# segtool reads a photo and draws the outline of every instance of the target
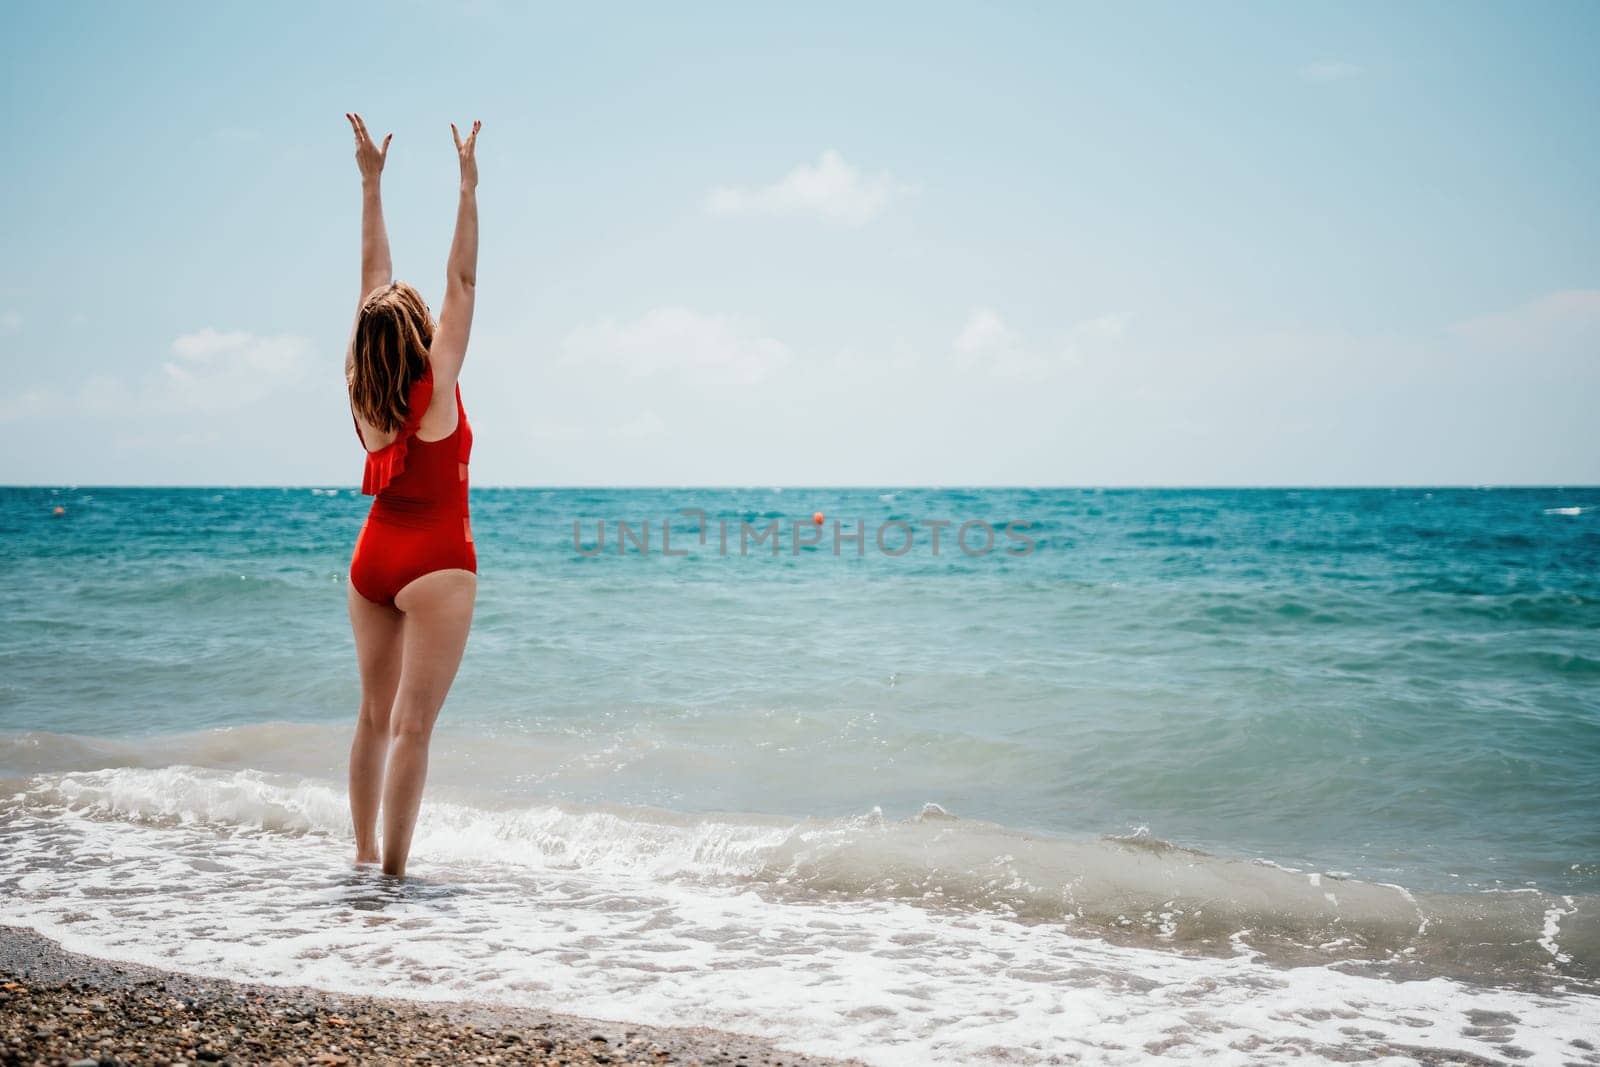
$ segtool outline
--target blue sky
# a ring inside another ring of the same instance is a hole
[[[0,261],[0,483],[354,485],[362,460],[341,387],[342,352],[358,291],[359,187],[345,110],[361,110],[374,134],[395,133],[384,184],[396,272],[437,302],[455,201],[449,121],[485,120],[480,142],[482,245],[478,315],[461,388],[476,433],[475,484],[955,484],[1172,485],[1600,483],[1600,66],[1600,6],[1588,4],[737,5],[537,6],[403,2],[383,5],[11,4],[0,41],[8,147],[0,164],[5,256]]]

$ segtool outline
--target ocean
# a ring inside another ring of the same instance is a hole
[[[369,501],[348,488],[137,489],[65,487],[0,489],[0,921],[32,927],[79,951],[225,977],[397,995],[530,1004],[594,1017],[714,1026],[770,1036],[786,1047],[889,1064],[1328,1056],[1361,1046],[1406,1063],[1412,1048],[1529,1062],[1581,1060],[1600,1031],[1600,488],[1177,490],[989,489],[473,489],[480,586],[472,638],[434,737],[427,793],[405,883],[355,869],[343,778],[359,690],[345,604],[348,558]]]

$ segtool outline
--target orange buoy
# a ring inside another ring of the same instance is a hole
[[[66,509],[62,506],[57,506],[53,508],[53,516],[64,516]]]
[[[824,514],[820,511],[814,513],[813,519],[814,524],[821,525],[824,521]]]

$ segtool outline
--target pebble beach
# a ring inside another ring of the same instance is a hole
[[[0,1066],[111,1067],[118,1065],[233,1064],[312,1065],[377,1064],[722,1065],[752,1067],[805,1067],[859,1063],[780,1052],[754,1038],[700,1027],[660,1028],[593,1020],[570,1015],[451,1002],[429,1002],[333,994],[309,988],[254,985],[108,961],[63,950],[56,942],[25,929],[0,925]]]

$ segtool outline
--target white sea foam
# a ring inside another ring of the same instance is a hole
[[[1394,890],[1408,903],[1416,908],[1419,923],[1417,933],[1419,937],[1425,934],[1430,920],[1412,893],[1404,887],[1394,883],[1376,883],[1383,886]]]
[[[532,1004],[611,1019],[667,1024],[689,1021],[777,1037],[785,1047],[890,1064],[1058,1061],[1071,1055],[1108,1063],[1211,1057],[1223,1063],[1368,1052],[1379,1062],[1404,1062],[1400,1046],[1452,1048],[1495,1059],[1507,1051],[1472,1024],[1469,1012],[1505,1013],[1509,1041],[1539,1062],[1583,1055],[1570,1046],[1600,1009],[1600,1000],[1579,994],[1541,995],[1443,979],[1396,982],[1326,964],[1282,969],[1261,952],[1262,930],[1235,929],[1226,957],[1161,949],[1193,918],[1176,897],[1154,900],[1150,945],[1108,943],[1075,915],[1028,923],[994,910],[938,907],[958,872],[944,869],[909,897],[825,891],[856,882],[863,840],[892,853],[901,832],[919,847],[965,831],[965,822],[942,811],[891,824],[879,813],[815,824],[547,807],[497,812],[441,801],[424,806],[409,883],[401,886],[350,868],[343,793],[328,785],[266,774],[171,767],[42,776],[29,791],[0,805],[0,915],[60,939],[68,948],[200,973],[349,991]],[[1118,877],[1208,862],[1167,844],[1098,846],[1138,861]],[[1031,845],[1015,833],[980,874],[1013,881]],[[1294,884],[1318,899],[1307,877],[1236,863],[1275,881],[1246,884],[1247,894]],[[1370,887],[1415,924],[1416,897],[1387,887]],[[783,891],[810,878],[824,890],[804,896]],[[1554,947],[1561,917],[1543,917],[1544,933]],[[1341,935],[1323,943],[1334,957],[1352,940]],[[904,870],[887,861],[881,879],[904,878]],[[1359,894],[1361,883],[1341,883],[1341,895]]]
[[[962,818],[931,802],[912,818],[889,821],[879,807],[843,819],[694,813],[625,806],[544,803],[488,809],[442,787],[431,794],[417,830],[417,852],[442,863],[470,866],[487,861],[532,872],[564,871],[730,887],[753,885],[784,899],[897,900],[986,912],[1022,922],[1071,920],[1082,930],[1142,935],[1201,948],[1244,927],[1254,928],[1258,948],[1294,949],[1350,942],[1350,957],[1376,961],[1416,951],[1451,973],[1533,971],[1572,961],[1571,945],[1555,945],[1563,930],[1549,930],[1549,908],[1580,910],[1577,905],[1528,888],[1495,893],[1417,895],[1398,887],[1337,878],[1337,893],[1323,875],[1217,857],[1159,840],[1142,828],[1131,835],[1086,841],[1047,837]],[[37,775],[20,799],[27,811],[76,813],[135,822],[316,836],[347,841],[349,820],[344,791],[324,781],[255,770],[222,771],[178,765]],[[1593,940],[1593,903],[1578,923],[1577,944],[1588,946]],[[1535,942],[1544,935],[1557,950],[1542,952]],[[1585,969],[1594,954],[1590,945],[1578,963]]]
[[[1542,947],[1560,962],[1569,962],[1571,957],[1561,951],[1557,939],[1560,932],[1561,919],[1575,912],[1573,899],[1569,896],[1564,896],[1563,901],[1565,908],[1553,908],[1546,909],[1544,922],[1539,943]]]

